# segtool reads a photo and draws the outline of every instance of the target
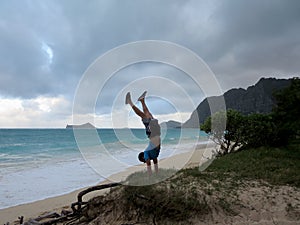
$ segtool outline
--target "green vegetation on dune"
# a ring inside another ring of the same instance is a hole
[[[252,179],[265,181],[275,185],[290,185],[300,187],[300,146],[295,144],[288,147],[275,148],[267,147],[262,147],[255,149],[249,149],[220,157],[214,160],[206,172],[211,174],[218,179],[229,176],[235,179],[243,180],[245,179],[252,180]],[[200,175],[197,168],[193,168],[188,174]]]

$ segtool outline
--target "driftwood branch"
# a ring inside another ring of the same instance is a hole
[[[86,189],[80,192],[77,197],[78,202],[82,202],[82,198],[84,195],[93,191],[101,190],[103,189],[110,188],[114,187],[119,186],[122,184],[120,183],[108,183],[110,184],[106,184],[94,186]]]
[[[72,221],[77,219],[81,216],[82,206],[87,204],[87,202],[83,202],[82,200],[84,195],[85,195],[91,192],[108,188],[116,187],[121,185],[121,183],[108,183],[110,184],[106,184],[94,186],[86,189],[78,193],[77,198],[77,202],[71,204],[71,207],[73,211],[73,214],[70,210],[70,212],[64,212],[60,215],[54,212],[55,213],[50,213],[46,215],[37,217],[37,218],[29,220],[29,221],[24,223],[24,225],[50,225],[55,224],[58,222],[68,221]],[[41,220],[54,218],[51,220],[49,220],[45,222],[41,222]],[[23,222],[23,217],[19,217],[19,220]]]
[[[77,202],[72,204],[71,207],[73,211],[73,213],[75,213],[81,210],[81,206],[87,204],[87,203],[82,201],[83,196],[91,192],[104,189],[109,188],[115,187],[121,185],[121,183],[108,183],[110,184],[106,184],[94,186],[86,189],[80,192],[77,197]],[[77,205],[77,209],[76,207]]]

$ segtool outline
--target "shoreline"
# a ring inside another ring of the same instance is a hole
[[[59,211],[59,214],[62,209],[69,209],[71,204],[77,201],[77,197],[78,193],[90,186],[88,186],[71,192],[69,193],[32,202],[18,205],[2,209],[0,209],[0,213],[1,223],[6,223],[8,222],[13,224],[18,218],[19,216],[23,216],[25,220],[31,218],[35,218],[42,214],[52,212]],[[202,155],[205,150],[211,150],[211,146],[207,145],[197,145],[193,150],[186,152],[175,154],[167,158],[159,159],[159,168],[165,168],[180,169],[199,165]],[[137,171],[146,170],[145,165],[141,164],[140,165],[129,167],[124,170],[110,176],[97,184],[102,184],[114,182],[119,182],[126,179],[127,176]],[[87,200],[92,198],[96,196],[102,195],[109,191],[109,189],[105,189],[103,190],[97,191],[87,194],[84,199]]]

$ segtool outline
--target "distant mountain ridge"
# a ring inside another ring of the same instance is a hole
[[[170,120],[171,121],[164,122],[159,125],[163,128],[165,127],[169,129],[172,128],[181,128],[182,123],[181,125],[181,123],[176,121]]]
[[[233,109],[238,111],[246,115],[253,113],[268,113],[272,111],[272,109],[276,103],[273,94],[274,92],[289,86],[291,82],[291,79],[262,78],[254,85],[246,89],[238,88],[231,89],[224,93],[224,97],[226,106],[226,109]],[[205,120],[211,114],[209,105],[208,100],[217,106],[222,104],[218,104],[221,102],[222,96],[213,96],[207,98],[203,100],[193,112],[190,118],[181,126],[184,128],[198,128]]]

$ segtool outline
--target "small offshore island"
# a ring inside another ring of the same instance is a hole
[[[67,124],[66,129],[95,129],[96,127],[90,123],[84,123],[86,124],[76,125],[71,125]]]

